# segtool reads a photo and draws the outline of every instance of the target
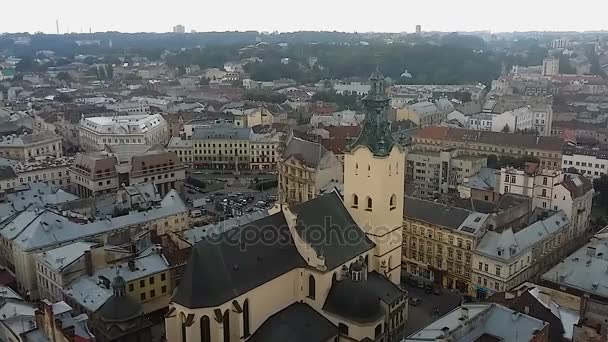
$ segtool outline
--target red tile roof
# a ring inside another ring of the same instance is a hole
[[[423,139],[440,140],[462,142],[475,142],[485,144],[500,146],[508,146],[522,148],[532,148],[553,151],[561,151],[563,146],[563,139],[559,137],[536,136],[531,134],[506,133],[498,132],[479,131],[456,128],[431,126],[419,130],[416,135],[416,139]]]

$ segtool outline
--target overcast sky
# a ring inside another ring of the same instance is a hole
[[[490,30],[494,32],[540,30],[579,31],[608,29],[608,0],[579,0],[572,2],[549,0],[510,0],[506,1],[474,0],[309,0],[302,1],[274,0],[111,0],[98,1],[72,0],[5,0],[0,7],[2,18],[0,22],[0,32],[56,32],[55,20],[59,19],[61,32],[88,32],[90,28],[94,31],[151,32],[169,32],[175,24],[183,24],[187,30],[207,31],[248,30],[268,31],[333,30],[351,32],[413,32],[416,24],[421,24],[423,30],[456,31]]]

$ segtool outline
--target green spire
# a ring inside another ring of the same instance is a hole
[[[371,86],[369,93],[362,100],[365,107],[365,115],[364,125],[360,135],[349,148],[353,148],[360,145],[366,146],[372,151],[374,155],[385,156],[389,154],[392,148],[395,143],[391,134],[390,124],[386,117],[386,113],[389,106],[390,100],[386,94],[384,77],[376,67],[376,71],[372,73],[369,79]]]

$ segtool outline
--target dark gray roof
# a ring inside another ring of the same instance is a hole
[[[12,167],[7,165],[8,166],[0,166],[0,180],[7,180],[16,178],[17,176],[13,168]]]
[[[213,125],[215,126],[203,127],[195,127],[193,133],[192,140],[220,139],[222,139],[248,140],[250,135],[250,128],[244,128],[236,127],[225,125]]]
[[[173,299],[177,303],[190,308],[209,307],[220,305],[235,297],[247,292],[297,267],[305,267],[306,263],[294,246],[289,229],[285,220],[283,213],[278,213],[225,232],[217,236],[204,239],[200,241],[193,247],[191,256],[181,282]],[[261,238],[265,232],[272,232],[277,239],[272,241],[265,241]]]
[[[283,160],[293,156],[307,165],[311,167],[317,167],[324,155],[328,152],[326,148],[320,143],[308,141],[297,137],[293,137],[286,146],[285,150],[283,154]]]
[[[465,220],[469,216],[470,212],[467,210],[460,208],[423,200],[407,196],[405,196],[404,205],[404,216],[417,220],[448,228],[457,229]]]
[[[370,323],[375,321],[384,315],[384,310],[380,304],[380,299],[372,283],[365,280],[358,281],[354,281],[349,278],[333,282],[323,307],[323,310],[349,320],[361,323]]]
[[[406,291],[402,289],[384,276],[381,275],[375,271],[368,273],[367,282],[371,289],[375,292],[379,299],[387,304],[391,304],[400,299],[405,295]]]
[[[293,211],[298,217],[297,232],[304,241],[312,246],[315,251],[324,255],[327,269],[330,270],[372,249],[375,245],[365,234],[355,222],[348,212],[337,193],[331,192],[296,206]]]
[[[248,342],[326,342],[338,334],[338,328],[307,304],[303,303],[295,303],[273,315],[264,322],[248,340]]]

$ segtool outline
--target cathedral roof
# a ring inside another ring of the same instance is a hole
[[[333,283],[322,309],[325,311],[356,322],[363,323],[371,323],[376,321],[385,314],[383,309],[380,304],[380,299],[374,290],[367,281],[354,281],[349,278],[337,281]]]
[[[190,308],[208,307],[220,305],[294,269],[306,267],[307,263],[298,252],[283,211],[237,227],[215,236],[204,238],[193,247],[191,258],[173,301]],[[297,217],[296,231],[300,238],[312,247],[316,253],[325,257],[325,265],[330,270],[372,249],[374,245],[353,220],[337,194],[332,192],[294,207],[292,211]]]
[[[338,334],[338,328],[306,303],[294,303],[270,317],[264,322],[248,340],[248,342],[324,342],[329,340]]]

